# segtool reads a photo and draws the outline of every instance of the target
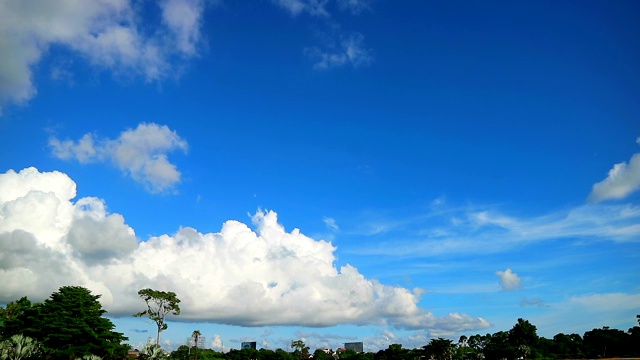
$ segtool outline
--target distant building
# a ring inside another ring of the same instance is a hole
[[[347,350],[353,350],[359,353],[364,353],[363,342],[352,342],[350,343],[346,343],[344,344],[344,348]]]
[[[241,345],[241,349],[256,349],[257,342],[242,342]]]

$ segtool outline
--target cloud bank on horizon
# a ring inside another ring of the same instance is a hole
[[[183,310],[179,320],[206,321],[243,326],[292,325],[320,327],[346,323],[387,325],[403,329],[426,329],[456,331],[485,329],[490,324],[482,318],[456,313],[439,318],[417,305],[423,290],[384,285],[373,279],[367,279],[354,267],[347,265],[337,268],[335,264],[334,246],[328,242],[307,237],[297,229],[286,233],[273,211],[259,211],[251,218],[256,230],[236,220],[226,221],[219,232],[203,234],[192,228],[182,228],[172,235],[163,235],[139,241],[121,214],[108,214],[104,200],[88,197],[73,201],[76,195],[76,183],[62,172],[40,172],[32,167],[18,172],[10,170],[0,176],[0,240],[5,255],[0,260],[0,302],[8,302],[25,295],[35,300],[45,298],[59,287],[68,284],[84,286],[102,296],[101,302],[112,315],[130,315],[140,308],[137,289],[152,287],[176,292],[182,300]]]

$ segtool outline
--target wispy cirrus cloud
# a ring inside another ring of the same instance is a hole
[[[325,217],[324,216],[323,221],[328,229],[335,232],[335,231],[339,231],[339,227],[336,222],[334,218],[329,217]]]
[[[321,17],[330,17],[331,13],[329,9],[331,5],[332,1],[326,0],[272,0],[273,3],[287,11],[293,16],[297,16],[304,13],[314,16]],[[372,0],[336,0],[335,2],[339,10],[349,12],[352,14],[358,14],[366,10],[371,10],[371,6]]]
[[[303,13],[306,13],[312,16],[317,16],[326,17],[330,16],[327,6],[329,2],[328,0],[271,0],[274,4],[289,12],[293,16],[297,16]]]
[[[160,193],[170,191],[181,181],[181,173],[177,170],[177,166],[168,160],[168,154],[176,150],[187,151],[189,144],[176,133],[166,126],[152,123],[141,123],[134,129],[123,131],[117,139],[100,138],[90,133],[86,134],[76,141],[68,139],[64,141],[52,136],[49,140],[49,145],[55,157],[65,160],[75,160],[83,164],[105,162],[113,165],[138,182],[144,185],[146,189],[153,193]]]
[[[470,205],[458,207],[439,206],[419,215],[400,219],[389,218],[372,220],[362,220],[359,226],[362,236],[376,236],[367,230],[382,228],[385,239],[376,244],[357,251],[362,254],[388,255],[410,257],[432,256],[446,254],[484,254],[497,253],[545,241],[561,239],[572,239],[621,242],[640,242],[640,207],[632,204],[586,204],[569,209],[531,217],[510,215],[490,206]],[[376,227],[380,223],[385,227]]]
[[[355,68],[365,65],[369,65],[373,60],[372,50],[368,48],[364,45],[364,36],[359,33],[352,33],[339,41],[339,44],[324,48],[316,47],[312,47],[305,49],[305,54],[311,59],[315,61],[313,67],[318,70],[322,70],[349,65]]]
[[[587,293],[573,295],[569,297],[545,304],[546,313],[535,321],[539,329],[545,329],[552,334],[562,328],[566,333],[571,332],[581,333],[586,330],[606,326],[610,326],[614,328],[626,328],[625,325],[636,324],[635,314],[640,310],[640,294],[632,292],[605,292],[601,293]]]
[[[12,54],[2,57],[0,65],[0,109],[7,103],[24,104],[37,94],[37,88],[32,69],[38,64],[52,46],[58,46],[70,50],[91,64],[101,69],[106,69],[118,75],[140,76],[147,81],[157,81],[175,75],[176,64],[197,55],[201,37],[201,26],[205,2],[201,0],[166,0],[155,2],[161,11],[160,24],[141,23],[146,18],[138,13],[139,7],[128,0],[120,1],[75,1],[71,0],[44,2],[30,0],[18,1],[0,1],[0,54]]]
[[[331,11],[331,1],[327,0],[271,0],[274,4],[288,12],[291,16],[296,17],[306,14],[314,18],[320,19],[325,22],[324,27],[327,31],[320,31],[323,45],[306,47],[303,51],[304,55],[312,61],[314,70],[325,70],[349,66],[355,68],[371,64],[373,60],[373,50],[364,44],[364,35],[358,32],[345,32],[337,21],[332,18]],[[371,0],[336,0],[335,3],[340,11],[347,12],[356,16],[366,10],[371,10]]]
[[[338,5],[340,9],[349,11],[354,14],[358,14],[362,12],[367,10],[371,10],[371,6],[372,0],[337,0]]]

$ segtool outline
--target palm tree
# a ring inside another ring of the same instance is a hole
[[[199,359],[198,358],[198,341],[201,335],[201,333],[199,330],[195,330],[194,332],[193,330],[192,336],[194,340],[195,346],[195,360]]]
[[[34,339],[21,334],[17,334],[4,341],[0,345],[0,360],[18,360],[27,359],[38,356],[41,352],[39,343]]]

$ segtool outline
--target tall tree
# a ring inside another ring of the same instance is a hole
[[[198,330],[194,330],[192,334],[192,338],[194,339],[195,353],[195,360],[198,360],[198,342],[200,338],[201,334],[202,333]]]
[[[168,328],[168,326],[165,322],[166,315],[169,313],[176,315],[180,315],[180,308],[179,306],[180,300],[174,292],[168,292],[155,290],[147,288],[139,291],[138,294],[145,302],[147,306],[147,310],[134,314],[135,317],[147,316],[157,324],[157,337],[156,344],[159,345],[160,337],[160,333]]]
[[[39,308],[39,319],[38,330],[40,334],[40,340],[47,353],[53,358],[73,358],[91,354],[113,358],[125,355],[128,349],[127,345],[121,343],[128,339],[121,333],[113,331],[115,325],[108,319],[102,316],[107,312],[102,307],[99,301],[100,295],[92,295],[88,289],[77,286],[66,286],[60,288],[58,292],[53,293]]]
[[[302,340],[296,340],[292,342],[291,347],[295,349],[294,351],[297,355],[299,359],[308,359],[310,355],[309,352],[310,349],[305,344]]]
[[[521,358],[527,359],[531,353],[532,349],[536,347],[538,340],[537,330],[536,326],[530,323],[529,321],[519,318],[516,323],[509,332],[508,337],[510,343]]]

